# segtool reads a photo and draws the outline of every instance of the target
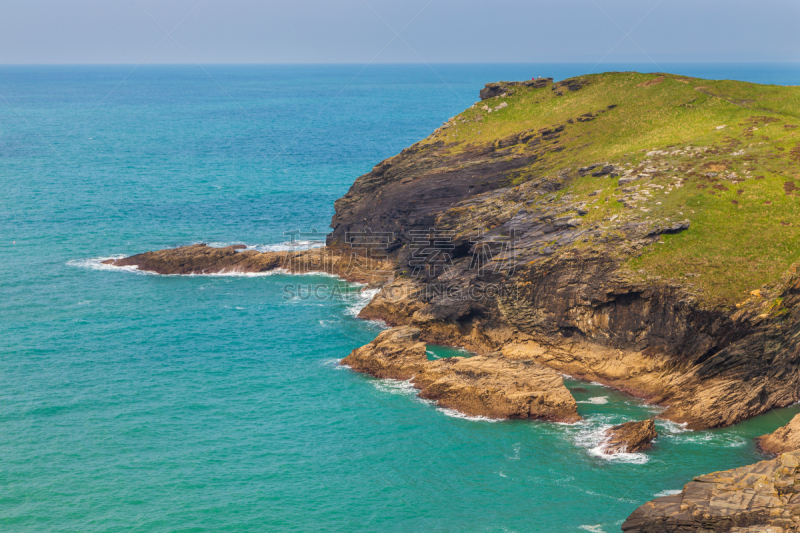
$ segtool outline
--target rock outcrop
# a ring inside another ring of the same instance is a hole
[[[513,94],[514,88],[519,87],[544,88],[553,83],[553,78],[538,78],[521,82],[500,82],[488,83],[480,92],[480,99],[483,100],[498,96]]]
[[[762,436],[757,439],[757,444],[762,451],[772,454],[779,454],[800,449],[800,415],[796,415],[789,423],[783,426],[772,433]]]
[[[270,252],[259,252],[255,250],[247,250],[245,244],[216,248],[202,243],[178,248],[147,252],[119,259],[104,260],[105,264],[121,267],[134,266],[139,270],[152,272],[165,275],[190,275],[213,274],[230,272],[241,273],[256,273],[276,270],[292,273],[310,273],[317,272],[339,276],[349,281],[369,283],[383,283],[393,274],[394,262],[366,257],[358,254],[356,249],[351,253],[335,253],[323,248],[314,248],[306,250]]]
[[[602,445],[602,450],[604,454],[631,453],[638,452],[650,448],[652,444],[652,440],[657,437],[657,432],[653,420],[639,421],[629,422],[612,427],[605,432],[605,439]]]
[[[482,98],[506,96],[509,106],[496,113],[475,105],[420,142],[375,166],[337,200],[325,251],[260,253],[253,251],[196,246],[139,255],[113,262],[162,273],[259,272],[276,268],[295,273],[321,271],[384,287],[359,316],[419,328],[421,341],[467,348],[490,360],[530,361],[573,377],[597,381],[667,408],[660,416],[699,429],[725,426],[800,401],[800,277],[795,264],[782,279],[775,273],[751,298],[719,301],[692,280],[711,278],[728,267],[714,265],[699,279],[687,263],[681,274],[662,275],[632,267],[641,256],[689,232],[695,242],[709,242],[708,217],[688,208],[709,197],[736,206],[749,195],[761,203],[758,189],[747,189],[763,167],[791,153],[765,152],[780,135],[794,135],[789,115],[770,112],[774,98],[741,106],[744,139],[756,134],[756,124],[771,123],[775,134],[759,143],[721,137],[713,147],[686,146],[698,137],[680,138],[681,126],[694,129],[697,121],[677,123],[684,114],[654,112],[646,129],[638,119],[643,111],[628,98],[644,90],[636,85],[654,76],[618,73],[575,78],[552,84],[550,79],[486,85]],[[653,112],[703,94],[722,107],[734,100],[709,96],[684,79],[665,74],[657,90],[647,89],[650,98],[667,91],[671,95]],[[376,269],[357,268],[352,260],[356,248],[353,237],[380,238]],[[649,128],[663,127],[674,133],[674,145],[663,146]],[[696,254],[695,268],[710,264],[703,254]],[[739,255],[737,265],[748,264],[748,250]]]
[[[679,494],[654,499],[635,510],[621,526],[624,533],[709,533],[721,532],[740,533],[787,533],[800,531],[800,450],[784,454],[775,459],[727,471],[714,473],[698,477],[686,485]]]
[[[501,419],[537,419],[571,423],[580,420],[575,402],[558,374],[533,362],[509,360],[499,356],[454,357],[432,361],[427,360],[426,347],[420,340],[418,329],[406,326],[385,330],[371,343],[355,350],[340,362],[355,370],[380,378],[408,380],[420,390],[420,397],[435,401],[441,406],[453,409],[469,415]]]

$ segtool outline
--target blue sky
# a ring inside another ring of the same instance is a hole
[[[223,0],[11,0],[4,3],[0,20],[0,64],[55,63],[346,63],[551,62],[721,62],[800,61],[800,0],[499,0],[494,2],[470,0],[291,0],[287,1]]]

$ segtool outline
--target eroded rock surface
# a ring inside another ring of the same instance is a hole
[[[391,275],[395,263],[361,258],[355,252],[351,254],[332,252],[323,248],[294,251],[262,252],[247,250],[245,245],[235,245],[217,248],[202,243],[178,248],[147,252],[115,260],[108,260],[103,263],[119,267],[134,266],[139,270],[153,272],[166,275],[196,275],[232,272],[239,273],[254,273],[278,270],[294,273],[306,273],[317,272],[336,275],[348,280],[369,283],[385,282]],[[364,268],[361,264],[369,264],[369,268]]]
[[[605,434],[606,439],[601,448],[605,454],[632,453],[651,448],[652,440],[656,438],[657,434],[653,420],[629,422],[615,426],[607,430]]]
[[[773,454],[779,454],[800,449],[800,415],[796,415],[789,423],[783,426],[772,433],[759,437],[757,441],[758,445],[762,451]]]
[[[718,472],[698,477],[686,485],[681,493],[654,499],[640,507],[622,524],[622,531],[629,533],[710,533],[714,532],[749,533],[787,533],[800,531],[800,450],[784,454],[775,459],[727,471]]]
[[[404,326],[383,331],[372,343],[355,350],[340,363],[355,370],[380,378],[408,380],[420,390],[420,397],[436,401],[441,406],[454,409],[471,416],[510,419],[538,419],[565,422],[574,422],[580,420],[575,402],[558,374],[534,362],[509,360],[500,356],[455,357],[431,361],[427,359],[425,343],[420,341],[420,329]]]

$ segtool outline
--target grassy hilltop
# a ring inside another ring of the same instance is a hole
[[[483,145],[504,149],[503,140],[549,129],[559,133],[559,151],[551,151],[513,176],[510,186],[538,176],[605,163],[633,172],[646,171],[652,176],[646,184],[613,175],[593,176],[594,168],[558,193],[597,207],[584,216],[585,222],[603,225],[612,217],[689,219],[690,230],[663,237],[659,245],[650,247],[626,263],[633,271],[679,281],[699,288],[708,304],[731,306],[748,298],[752,290],[776,282],[800,255],[800,87],[769,86],[733,81],[713,81],[668,74],[607,73],[579,77],[542,89],[510,85],[504,94],[479,102],[447,123],[421,144],[442,144],[451,155]],[[512,142],[505,150],[510,158],[525,149],[526,145]]]

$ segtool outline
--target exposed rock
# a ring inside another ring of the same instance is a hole
[[[711,533],[716,532],[747,533],[787,533],[800,531],[800,450],[784,454],[775,459],[723,472],[718,472],[695,478],[678,494],[654,499],[635,510],[622,525],[622,531],[628,533]]]
[[[355,253],[344,254],[321,248],[294,251],[264,252],[249,250],[243,244],[217,248],[208,246],[204,243],[182,247],[138,254],[117,260],[111,259],[103,263],[119,267],[134,266],[139,270],[168,275],[211,274],[228,272],[245,273],[253,273],[280,270],[295,273],[318,272],[337,275],[347,280],[374,284],[382,282],[391,276],[394,266],[393,262],[360,256]]]
[[[675,234],[689,229],[691,221],[687,220],[686,220],[665,224],[655,224],[648,234],[648,236],[654,236],[664,234]]]
[[[423,372],[429,363],[427,356],[425,343],[420,341],[419,329],[408,327],[396,327],[382,332],[371,343],[352,351],[350,355],[342,360],[340,364],[349,366],[356,371],[369,374],[376,378],[387,379],[407,380]]]
[[[605,176],[614,173],[615,169],[615,165],[604,165],[600,170],[593,173],[592,172],[592,176],[597,177]]]
[[[488,83],[480,92],[480,99],[483,100],[494,97],[503,95],[503,93],[509,94],[513,94],[513,88],[519,86],[535,88],[544,88],[553,82],[553,78],[539,78],[521,82],[502,82]]]
[[[371,343],[355,350],[340,363],[356,370],[380,378],[408,380],[420,390],[420,397],[436,401],[441,406],[454,409],[469,415],[508,419],[538,419],[572,423],[579,420],[576,403],[558,374],[534,362],[511,360],[498,356],[453,357],[432,361],[427,360],[425,344],[420,341],[420,329],[403,326],[384,331]]]
[[[794,417],[789,423],[783,426],[772,433],[759,437],[757,441],[759,448],[767,453],[778,454],[792,451],[800,449],[800,414]]]
[[[656,438],[657,434],[653,420],[644,420],[646,421],[630,422],[612,427],[605,432],[606,439],[602,445],[602,449],[605,454],[632,453],[651,448],[651,441]]]
[[[563,88],[565,88],[573,92],[579,90],[589,84],[588,80],[581,79],[577,78],[570,79],[564,80],[553,85],[553,90],[557,90]]]
[[[578,172],[582,176],[584,176],[589,173],[596,168],[601,167],[604,165],[601,163],[596,163],[585,167],[579,168]]]
[[[620,177],[618,182],[619,186],[623,186],[636,181],[647,178],[649,176],[642,174],[636,174]]]

